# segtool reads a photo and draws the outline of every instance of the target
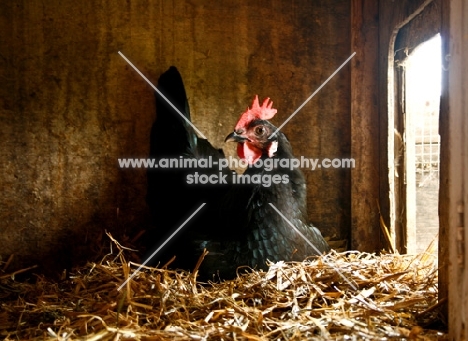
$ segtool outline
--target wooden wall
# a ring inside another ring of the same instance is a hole
[[[378,57],[379,11],[378,2],[372,1],[352,1],[352,20],[351,43],[352,50],[356,55],[351,64],[351,81],[354,86],[351,87],[351,126],[352,154],[356,161],[357,167],[352,171],[351,186],[351,210],[352,214],[351,247],[353,249],[370,252],[374,252],[381,249],[379,222],[379,195],[380,177],[379,160],[381,156],[379,141],[379,129],[380,125],[379,104],[381,99],[379,93],[379,68]]]
[[[439,252],[439,257],[443,257],[446,261],[440,271],[441,277],[439,281],[440,297],[448,297],[448,308],[449,340],[466,340],[468,323],[468,252],[468,241],[466,230],[468,223],[466,208],[468,201],[468,159],[467,155],[468,117],[468,105],[466,101],[466,89],[468,89],[468,68],[467,64],[468,56],[468,25],[466,19],[468,15],[468,6],[465,0],[452,0],[449,7],[444,7],[443,33],[446,38],[443,48],[444,78],[443,109],[444,115],[441,121],[441,129],[442,145],[441,162],[444,166],[441,176],[440,212],[442,234],[439,242],[443,245],[443,251]]]
[[[289,1],[157,1],[45,1],[29,0],[0,3],[0,204],[0,257],[15,255],[16,266],[39,264],[48,269],[58,269],[93,256],[105,230],[132,236],[147,225],[145,170],[119,170],[117,157],[145,157],[148,152],[150,127],[155,117],[153,91],[125,62],[116,52],[121,51],[154,82],[169,65],[176,65],[184,77],[195,124],[215,145],[222,147],[224,138],[232,129],[241,112],[249,105],[255,94],[271,98],[279,111],[273,123],[280,124],[350,55],[350,4],[345,0],[314,2],[305,0]],[[283,129],[291,140],[296,156],[326,158],[351,157],[350,106],[350,67],[346,67]],[[308,207],[311,220],[328,236],[334,239],[346,239],[350,232],[350,170],[305,171],[308,182]]]

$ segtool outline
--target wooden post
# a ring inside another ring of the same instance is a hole
[[[380,249],[380,236],[378,203],[379,203],[379,103],[379,74],[378,63],[379,29],[378,15],[379,9],[378,2],[369,0],[353,0],[351,6],[352,23],[351,36],[351,52],[357,52],[351,63],[351,151],[356,163],[351,176],[351,213],[352,219],[351,248],[362,251],[373,252]]]
[[[449,332],[449,340],[466,340],[468,324],[468,261],[467,254],[468,246],[466,234],[467,216],[464,212],[468,199],[467,183],[468,179],[467,137],[468,133],[468,104],[466,100],[466,89],[468,89],[468,68],[467,64],[468,54],[468,24],[466,20],[468,13],[468,4],[463,0],[452,0],[450,4],[449,23],[449,54],[443,57],[448,59],[448,104],[448,113],[444,127],[444,138],[441,145],[443,149],[443,160],[446,165],[443,184],[445,197],[440,199],[446,201],[442,207],[443,211],[444,224],[448,229],[448,250],[449,260],[448,264]]]
[[[439,274],[438,280],[439,284],[439,301],[444,300],[448,300],[449,264],[449,191],[448,185],[450,164],[449,151],[449,95],[449,59],[445,57],[448,56],[450,52],[450,2],[444,2],[441,8],[441,31],[442,53],[442,80],[440,104],[439,125],[439,133],[441,137],[440,162],[439,187],[439,243],[438,250]],[[445,321],[448,321],[448,303],[447,302],[440,308]]]

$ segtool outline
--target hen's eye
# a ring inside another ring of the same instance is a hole
[[[262,126],[257,126],[254,131],[255,131],[255,134],[259,136],[264,134],[265,132],[265,128]]]

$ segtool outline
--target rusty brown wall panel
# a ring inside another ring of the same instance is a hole
[[[17,266],[35,263],[60,268],[92,255],[103,230],[131,234],[145,227],[147,216],[145,201],[146,179],[144,170],[119,170],[117,162],[118,157],[144,157],[148,154],[150,128],[155,116],[152,90],[125,62],[116,52],[121,51],[153,81],[171,65],[176,65],[183,74],[195,123],[215,145],[222,147],[224,138],[232,129],[239,115],[250,103],[255,94],[271,97],[279,112],[273,123],[280,124],[349,56],[349,3],[345,0],[324,2],[298,1],[122,1],[45,1],[32,0],[0,3],[0,145],[0,187],[0,253],[4,258],[14,253]],[[291,141],[296,154],[312,157],[350,157],[349,102],[349,68],[344,68],[284,129]],[[306,171],[309,187],[308,200],[310,219],[328,235],[340,239],[349,235],[350,217],[350,172],[339,170]]]

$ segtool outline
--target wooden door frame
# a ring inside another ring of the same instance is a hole
[[[440,222],[439,253],[439,301],[448,299],[449,340],[465,340],[468,333],[468,273],[467,269],[468,263],[467,251],[468,247],[468,241],[466,237],[467,215],[463,215],[464,207],[468,201],[468,158],[467,154],[468,132],[468,103],[465,98],[468,87],[468,67],[466,61],[468,57],[468,24],[466,20],[468,13],[468,3],[464,0],[451,0],[448,7],[443,7],[442,39],[443,59],[443,71],[440,126],[441,142],[441,162],[439,206]]]
[[[425,6],[431,1],[405,1],[391,2],[364,0],[352,0],[351,5],[351,52],[357,52],[351,63],[351,111],[352,155],[356,160],[356,168],[352,171],[351,198],[352,231],[351,248],[363,251],[379,251],[382,245],[380,236],[378,202],[385,222],[390,220],[388,177],[388,145],[393,139],[388,128],[388,110],[394,103],[390,99],[388,83],[395,76],[388,66],[394,61],[389,57],[395,34],[410,16]],[[468,4],[466,0],[441,0],[442,25],[441,30],[443,61],[443,73],[439,128],[441,137],[439,209],[440,224],[439,243],[439,302],[444,306],[449,326],[451,340],[462,340],[468,333],[468,289],[468,261],[467,257],[468,243],[465,230],[459,227],[467,226],[467,215],[460,216],[460,202],[468,203],[468,149],[468,103],[465,99],[468,86],[468,39],[468,22]]]

